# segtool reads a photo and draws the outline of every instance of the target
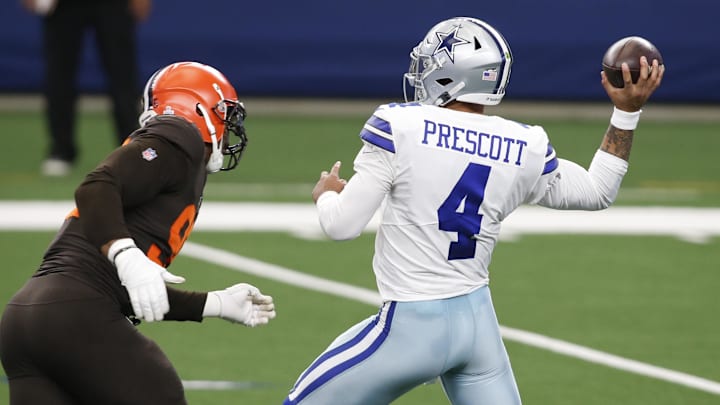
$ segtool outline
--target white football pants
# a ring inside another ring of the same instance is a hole
[[[285,400],[284,405],[300,404],[305,405],[386,405],[413,388],[439,377],[450,402],[455,405],[521,405],[519,393],[507,354],[500,333],[489,290],[486,285],[469,294],[448,299],[412,302],[386,302],[377,314],[357,324],[339,336],[302,374]]]

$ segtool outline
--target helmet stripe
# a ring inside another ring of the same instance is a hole
[[[142,99],[143,110],[146,111],[152,109],[153,91],[157,79],[161,72],[165,71],[168,68],[166,67],[159,69],[150,77],[145,86],[143,93],[143,101]]]
[[[507,83],[510,72],[509,64],[512,62],[512,55],[508,44],[504,37],[495,29],[491,26],[483,21],[475,19],[468,20],[474,23],[486,31],[493,39],[501,54],[501,62],[500,66],[501,72],[501,77],[498,81],[494,93],[499,93],[504,92],[504,88]]]

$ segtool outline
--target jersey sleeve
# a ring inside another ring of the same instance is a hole
[[[530,192],[524,202],[530,204],[535,204],[546,194],[548,186],[553,180],[556,177],[560,161],[553,146],[549,141],[546,134],[542,128],[536,126],[535,129],[540,134],[539,138],[544,140],[544,157],[542,163],[542,169],[540,174]]]
[[[365,144],[355,159],[354,166],[355,173],[350,179],[341,193],[329,192],[324,193],[317,201],[317,207],[320,225],[327,236],[335,240],[347,240],[359,236],[382,203],[392,184],[393,173],[389,160],[388,152],[371,144]]]
[[[625,174],[628,168],[628,162],[606,152],[598,150],[595,154],[588,170],[573,162],[563,159],[559,159],[557,168],[549,179],[543,196],[537,201],[538,205],[556,209],[599,210],[607,208],[615,201]]]
[[[75,193],[75,200],[80,220],[87,238],[98,248],[110,240],[131,236],[124,221],[124,210],[143,204],[165,190],[172,189],[186,181],[185,175],[188,171],[188,165],[194,164],[191,157],[176,144],[160,136],[147,135],[139,137],[114,151],[90,173],[86,177]]]
[[[392,186],[394,176],[393,163],[395,148],[390,121],[382,116],[382,106],[368,119],[360,132],[360,136],[364,144],[354,160],[354,173],[341,193],[327,192],[320,196],[317,202],[317,208],[321,227],[327,236],[335,240],[345,240],[354,238],[360,235],[379,207]]]
[[[201,322],[203,319],[202,314],[207,297],[207,293],[201,292],[187,291],[173,288],[168,286],[167,291],[170,308],[169,312],[165,314],[163,320],[184,321],[190,321]]]
[[[391,153],[395,153],[395,148],[391,123],[385,116],[384,106],[380,106],[365,123],[360,133],[361,139],[368,144],[372,145]]]

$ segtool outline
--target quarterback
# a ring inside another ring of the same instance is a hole
[[[217,317],[252,327],[268,323],[275,315],[273,299],[249,284],[241,283],[219,291],[199,292],[170,288],[165,284],[185,281],[167,270],[191,233],[201,202],[207,174],[235,168],[247,142],[244,126],[245,110],[228,78],[212,67],[194,62],[178,62],[160,69],[146,83],[139,129],[89,173],[75,192],[76,209],[71,212],[45,253],[39,268],[9,302],[0,323],[0,357],[9,381],[11,404],[96,405],[100,404],[175,405],[186,403],[182,383],[172,364],[156,343],[141,334],[134,325],[141,321],[179,320],[199,322],[208,317]],[[230,135],[237,136],[237,143],[230,145]]]
[[[626,64],[623,69],[625,88],[614,88],[601,72],[601,83],[614,106],[609,125],[588,169],[558,156],[543,128],[485,114],[485,105],[497,105],[504,96],[513,60],[508,43],[496,29],[482,20],[462,17],[442,21],[432,28],[412,51],[409,71],[405,76],[405,103],[380,105],[359,132],[363,144],[354,161],[354,173],[348,181],[339,177],[340,161],[322,173],[312,192],[322,229],[332,239],[343,240],[357,237],[378,209],[382,209],[382,220],[376,236],[372,266],[383,303],[377,314],[358,323],[339,336],[302,372],[286,398],[284,404],[386,405],[416,386],[439,377],[449,402],[458,405],[517,405],[522,401],[500,332],[489,289],[489,266],[502,221],[522,204],[534,204],[554,209],[601,210],[613,204],[626,171],[633,137],[643,105],[660,84],[665,68],[642,57],[640,79],[634,84]]]

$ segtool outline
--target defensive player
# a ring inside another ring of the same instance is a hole
[[[247,142],[244,126],[245,110],[233,87],[224,75],[212,67],[194,62],[182,62],[163,67],[152,76],[145,87],[144,111],[140,117],[141,128],[130,135],[125,144],[114,151],[89,174],[75,192],[76,209],[69,215],[45,254],[38,270],[8,303],[0,325],[0,357],[9,381],[11,405],[186,404],[181,380],[167,357],[154,342],[141,334],[133,324],[139,321],[180,320],[200,321],[208,317],[217,317],[249,326],[264,325],[275,316],[273,299],[249,284],[237,284],[226,289],[207,293],[187,291],[166,287],[165,282],[177,283],[185,280],[166,271],[192,230],[201,202],[208,173],[235,168]],[[237,143],[230,145],[230,135],[239,137]]]
[[[640,80],[634,85],[626,65],[623,70],[625,88],[613,88],[603,75],[600,80],[615,107],[608,128],[588,170],[572,162],[558,158],[543,128],[484,114],[484,106],[499,104],[505,92],[513,59],[504,36],[486,22],[472,18],[453,18],[436,24],[412,51],[406,90],[406,104],[380,105],[359,133],[364,143],[354,162],[354,175],[347,182],[339,177],[340,162],[322,174],[312,192],[322,228],[331,239],[342,240],[357,237],[380,206],[384,205],[381,224],[376,236],[373,267],[383,304],[377,315],[360,322],[341,335],[300,375],[284,404],[327,404],[360,405],[387,404],[416,386],[439,377],[451,403],[469,405],[505,405],[522,403],[501,335],[490,295],[488,269],[502,221],[524,202],[557,209],[601,210],[613,203],[626,170],[633,137],[642,106],[660,83],[665,68],[642,58]]]

